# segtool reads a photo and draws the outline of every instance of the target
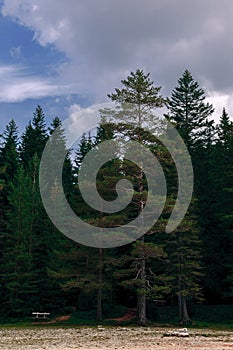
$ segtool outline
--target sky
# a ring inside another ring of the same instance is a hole
[[[129,73],[139,68],[149,73],[156,86],[162,86],[162,94],[168,97],[185,69],[189,69],[194,77],[205,90],[207,98],[215,107],[214,117],[217,121],[223,107],[226,107],[228,114],[233,117],[233,20],[233,0],[210,0],[85,0],[0,0],[0,133],[13,117],[22,131],[32,116],[38,103],[44,109],[47,124],[58,115],[62,120],[91,105],[108,101],[107,94],[112,92]]]

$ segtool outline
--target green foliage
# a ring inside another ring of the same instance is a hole
[[[122,88],[109,95],[110,99],[116,103],[116,110],[102,110],[102,122],[95,136],[83,135],[73,165],[70,159],[70,152],[66,148],[66,142],[60,119],[55,117],[48,129],[42,108],[38,106],[21,138],[19,138],[16,124],[12,119],[1,136],[0,157],[0,276],[1,280],[0,297],[0,319],[23,319],[30,316],[33,311],[51,312],[55,315],[75,311],[67,324],[95,324],[101,320],[108,319],[123,316],[128,308],[138,308],[138,320],[143,324],[147,316],[150,321],[165,323],[191,319],[201,324],[232,324],[233,280],[232,180],[233,124],[225,109],[216,127],[210,119],[214,107],[205,102],[205,93],[194,80],[190,72],[185,71],[167,102],[169,113],[167,117],[179,131],[190,150],[194,167],[195,187],[193,199],[185,218],[176,230],[168,235],[164,230],[177,196],[178,183],[176,167],[168,151],[142,127],[144,122],[153,131],[162,129],[161,121],[151,112],[155,108],[161,107],[165,100],[160,94],[160,87],[155,87],[148,74],[138,70],[122,81]],[[48,218],[41,200],[38,180],[40,157],[49,135],[52,152],[51,173],[61,153],[65,157],[62,184],[54,172],[52,183],[45,184],[54,204],[54,215],[62,216],[64,209],[56,204],[63,190],[74,211],[86,222],[99,227],[112,227],[129,222],[138,215],[143,208],[148,192],[146,178],[140,168],[131,162],[123,159],[124,149],[120,149],[122,158],[111,160],[103,165],[97,176],[97,188],[102,198],[110,202],[117,198],[116,185],[120,179],[126,178],[133,184],[134,194],[131,203],[122,211],[112,214],[100,213],[86,204],[80,195],[78,179],[83,158],[94,146],[98,151],[99,143],[119,136],[127,140],[132,139],[148,147],[158,159],[164,170],[168,187],[166,205],[160,218],[154,227],[137,242],[113,249],[95,249],[79,245],[62,235]],[[207,303],[229,303],[225,305],[214,306],[194,304],[203,300]],[[177,314],[177,304],[180,308],[182,315]]]
[[[198,147],[201,143],[207,145],[212,141],[214,129],[212,120],[207,119],[213,114],[214,110],[212,105],[204,102],[205,98],[205,94],[203,89],[199,87],[199,85],[193,78],[191,74],[187,69],[182,76],[178,81],[178,86],[173,91],[170,99],[167,100],[167,105],[169,112],[167,118],[174,123],[177,129],[180,133],[184,141],[190,150],[194,147]]]
[[[46,142],[48,138],[46,125],[45,122],[45,117],[42,108],[38,105],[35,112],[33,113],[33,117],[32,122],[30,121],[25,131],[22,136],[22,139],[20,151],[20,155],[24,166],[30,169],[31,163],[31,159],[36,155],[40,159]]]

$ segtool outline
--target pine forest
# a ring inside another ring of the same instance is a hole
[[[114,93],[109,93],[108,98],[116,107],[117,114],[107,109],[100,111],[102,121],[94,133],[85,132],[80,139],[75,151],[67,149],[63,166],[62,185],[55,176],[49,195],[52,201],[63,190],[69,204],[78,217],[96,227],[113,227],[129,223],[140,214],[144,207],[148,193],[146,178],[141,169],[132,162],[117,157],[105,163],[99,170],[96,182],[101,197],[110,202],[116,199],[116,184],[125,178],[132,183],[134,193],[131,202],[124,210],[114,213],[100,213],[87,204],[80,193],[79,174],[83,159],[89,151],[103,142],[117,137],[138,142],[149,149],[157,158],[165,173],[167,189],[167,196],[164,208],[156,223],[142,236],[131,243],[111,248],[95,248],[75,242],[60,232],[48,216],[41,200],[39,181],[40,162],[45,145],[56,129],[56,151],[52,162],[56,162],[56,152],[67,147],[61,119],[55,115],[50,125],[46,125],[43,106],[37,105],[21,136],[18,131],[17,118],[10,121],[0,133],[0,311],[0,323],[30,318],[33,312],[49,312],[52,316],[73,314],[87,322],[99,322],[121,316],[128,310],[134,315],[134,321],[141,325],[163,322],[163,316],[166,310],[168,319],[185,324],[194,322],[202,308],[214,305],[225,310],[232,308],[233,300],[233,134],[232,111],[228,111],[222,106],[222,114],[217,122],[213,120],[214,106],[206,101],[205,92],[189,71],[184,71],[169,97],[162,96],[160,87],[151,80],[150,74],[138,69],[120,82]],[[165,109],[164,119],[174,126],[182,138],[191,157],[194,176],[192,200],[184,217],[175,230],[167,233],[166,226],[177,196],[178,177],[175,163],[165,146],[143,128],[143,123],[148,121],[152,126],[159,122],[151,117],[151,109],[155,114],[161,107]],[[136,108],[132,113],[120,113],[128,102]],[[59,212],[62,218],[62,208],[56,208]],[[232,311],[229,320],[233,322]]]

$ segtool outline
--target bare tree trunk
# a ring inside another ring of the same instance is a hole
[[[138,291],[137,302],[138,322],[139,324],[144,325],[145,325],[147,320],[146,317],[146,302],[145,283],[145,260],[142,261],[142,266],[143,272],[142,270],[140,278],[142,285],[139,292]]]
[[[97,298],[97,313],[96,315],[97,321],[101,321],[102,319],[102,288],[103,270],[102,256],[103,252],[101,247],[99,250],[99,272],[98,281]]]
[[[178,294],[178,308],[179,314],[180,324],[186,324],[192,322],[189,316],[187,308],[187,302],[186,297],[181,295],[182,294]]]
[[[180,293],[178,295],[178,312],[180,322],[182,319],[183,314],[182,313],[182,297]]]
[[[140,262],[140,272],[139,276],[140,282],[140,290],[138,291],[137,298],[137,307],[138,323],[141,325],[145,325],[147,321],[146,314],[146,271],[145,267],[146,264],[144,255],[143,253],[142,259]],[[144,235],[141,239],[141,240],[144,244]]]
[[[186,297],[184,295],[182,298],[182,323],[186,324],[190,322],[191,322],[191,320],[188,314],[187,305]]]
[[[138,291],[137,300],[137,305],[138,323],[141,325],[145,325],[147,321],[146,314],[146,262],[144,248],[143,246],[142,254],[139,266],[140,272],[139,276],[140,282],[140,290]],[[141,153],[141,164],[140,168],[139,185],[139,191],[142,195],[143,191],[143,162],[142,160],[143,158]],[[140,202],[139,202],[141,214],[141,228],[144,228],[144,218],[143,214],[144,204],[143,198],[141,198]],[[139,127],[141,127],[141,115],[140,104],[139,107]],[[140,239],[143,245],[145,240],[143,235]],[[139,142],[141,142],[141,139],[139,135]]]

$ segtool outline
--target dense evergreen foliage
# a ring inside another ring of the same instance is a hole
[[[156,155],[164,170],[167,182],[167,201],[160,219],[150,231],[135,242],[118,248],[100,249],[81,246],[62,235],[50,221],[45,211],[41,200],[38,179],[40,159],[45,145],[55,129],[60,130],[51,141],[56,149],[54,158],[56,162],[56,152],[65,149],[65,140],[60,119],[55,117],[50,126],[46,126],[43,109],[38,105],[31,121],[20,138],[15,120],[11,120],[2,132],[0,148],[0,308],[0,319],[28,316],[34,311],[44,311],[53,313],[96,310],[96,320],[101,320],[117,305],[138,309],[138,322],[143,324],[158,317],[156,304],[177,305],[180,322],[189,322],[194,303],[214,304],[233,303],[233,216],[232,212],[233,172],[233,124],[224,107],[218,125],[212,121],[213,106],[205,102],[205,92],[186,69],[168,100],[160,96],[160,87],[155,87],[148,74],[138,69],[121,82],[123,86],[108,97],[117,105],[117,113],[110,110],[101,111],[105,123],[99,127],[95,136],[83,135],[73,161],[68,150],[63,169],[63,184],[59,184],[55,174],[50,196],[55,200],[63,190],[74,211],[85,221],[98,227],[109,227],[132,220],[143,208],[146,198],[147,188],[144,175],[140,169],[130,162],[114,159],[106,163],[98,173],[97,186],[102,198],[110,201],[116,198],[115,188],[118,181],[125,177],[134,184],[134,195],[131,204],[123,211],[109,215],[101,214],[87,205],[80,195],[78,177],[82,161],[88,151],[103,141],[119,136],[133,139],[145,145]],[[168,109],[166,117],[179,131],[191,154],[194,170],[194,190],[192,202],[184,219],[173,233],[165,233],[165,227],[170,215],[177,191],[177,175],[175,165],[164,146],[141,128],[146,117],[151,127],[160,121],[152,118],[151,110],[161,107],[165,103]],[[132,102],[135,108],[133,114],[129,107]]]

